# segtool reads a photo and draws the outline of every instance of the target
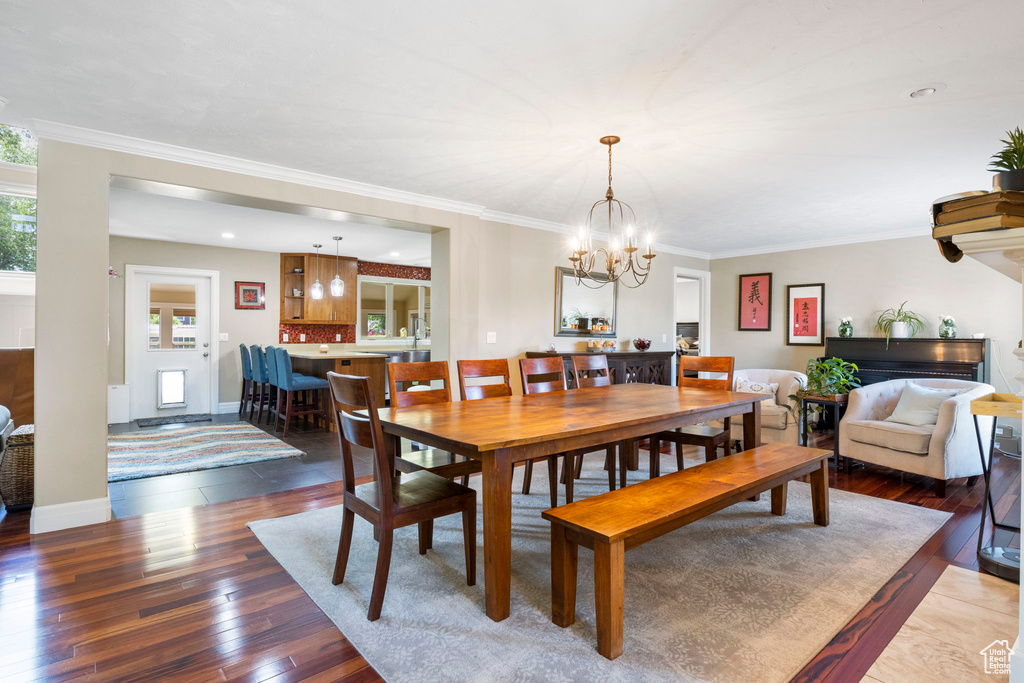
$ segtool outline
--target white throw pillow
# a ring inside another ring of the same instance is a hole
[[[963,392],[958,389],[931,389],[909,382],[905,386],[893,414],[885,420],[915,426],[931,426],[936,424],[941,404],[948,399]]]
[[[770,395],[773,399],[778,391],[779,383],[754,382],[740,379],[736,381],[736,391],[741,392],[763,394]]]

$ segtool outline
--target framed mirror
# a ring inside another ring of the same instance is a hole
[[[555,319],[554,324],[556,336],[582,337],[616,337],[616,322],[617,282],[612,282],[599,288],[591,288],[583,284],[577,284],[573,270],[565,267],[556,267],[555,280]],[[602,279],[601,275],[595,275],[595,279]]]

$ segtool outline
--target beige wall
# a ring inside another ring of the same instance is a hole
[[[991,380],[998,390],[1020,391],[1013,378],[1018,364],[1012,352],[1021,337],[1021,290],[1019,284],[968,257],[953,265],[942,259],[933,240],[924,236],[893,240],[792,251],[712,261],[712,352],[717,355],[735,355],[738,368],[764,367],[803,370],[808,360],[824,353],[824,347],[785,346],[784,341],[786,286],[792,284],[825,283],[825,335],[836,336],[839,317],[852,316],[855,336],[875,336],[874,323],[881,310],[908,302],[908,307],[926,318],[926,328],[919,337],[936,337],[939,317],[945,314],[956,318],[959,336],[968,338],[979,331],[994,339],[993,353],[1010,383],[1009,387],[993,363]],[[768,332],[740,332],[735,329],[739,273],[773,272],[772,330]]]
[[[239,401],[241,364],[238,344],[272,344],[276,342],[280,311],[280,263],[278,254],[258,251],[187,244],[111,236],[109,258],[111,265],[123,275],[127,264],[215,270],[220,272],[220,290],[219,294],[220,326],[212,334],[227,333],[230,341],[219,343],[219,400],[223,403]],[[124,382],[124,315],[125,279],[119,278],[110,281],[110,341],[107,370],[110,385]],[[234,306],[234,281],[266,282],[266,310],[236,310]]]
[[[675,289],[675,322],[692,322],[699,321],[700,315],[700,282],[696,280],[685,280],[676,282]]]

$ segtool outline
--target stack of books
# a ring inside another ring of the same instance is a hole
[[[937,239],[962,234],[1004,228],[1024,228],[1024,191],[999,191],[961,198],[953,199],[935,207],[933,237]]]

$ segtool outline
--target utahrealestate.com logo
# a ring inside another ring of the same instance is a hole
[[[1009,675],[1010,671],[1010,657],[1013,652],[1012,648],[1007,640],[996,640],[979,652],[984,658],[984,670],[986,674],[996,674]]]

